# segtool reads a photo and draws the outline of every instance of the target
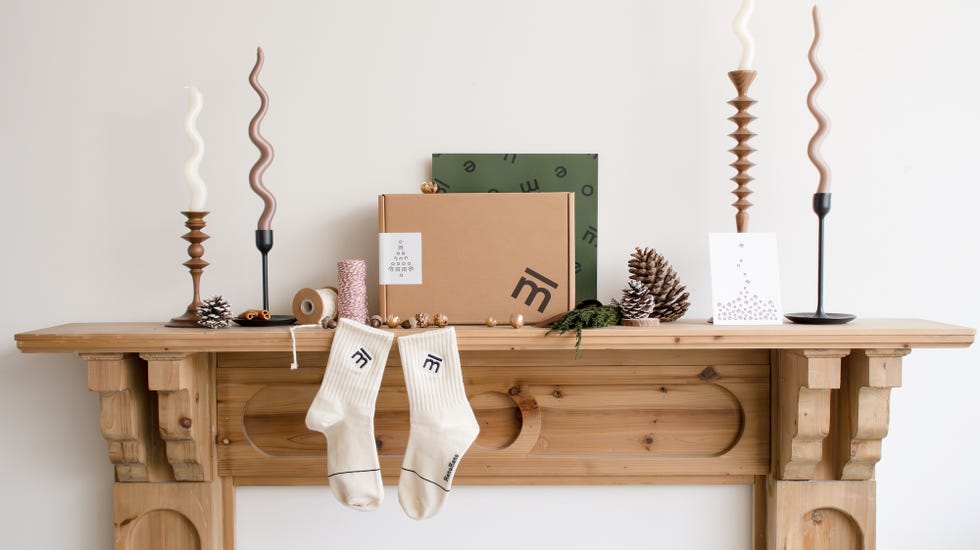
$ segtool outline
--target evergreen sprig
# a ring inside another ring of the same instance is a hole
[[[556,331],[562,335],[575,329],[576,335],[576,359],[579,355],[583,329],[592,328],[600,328],[619,324],[622,313],[618,304],[613,303],[613,305],[591,305],[570,311],[553,323],[546,335]]]

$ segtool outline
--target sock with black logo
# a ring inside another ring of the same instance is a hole
[[[450,490],[458,463],[479,433],[479,426],[470,406],[464,389],[458,349],[454,329],[450,327],[398,338],[398,345],[410,406],[410,433],[398,486],[398,499],[406,514],[415,519],[424,519],[434,516],[441,508]]]
[[[358,510],[369,511],[378,507],[383,499],[383,487],[375,441],[374,422],[375,404],[393,337],[392,333],[376,329],[342,318],[335,332],[325,373],[319,391],[305,416],[308,429],[322,432],[328,440],[327,463],[329,484],[333,493],[341,503]]]

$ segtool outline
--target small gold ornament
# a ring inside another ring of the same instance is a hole
[[[517,313],[511,315],[510,319],[510,323],[513,328],[518,329],[524,326],[524,318],[523,314]]]
[[[415,314],[415,325],[419,328],[427,328],[430,324],[430,318],[429,314],[422,312]]]
[[[440,313],[437,313],[434,318],[433,322],[436,326],[441,328],[446,327],[449,323],[448,317],[444,314]]]
[[[486,319],[485,323],[487,327],[494,327],[497,325],[497,321],[494,317],[490,316]]]
[[[400,318],[396,315],[390,315],[386,321],[386,325],[390,328],[397,328],[401,322]]]
[[[422,193],[427,194],[434,194],[438,192],[438,187],[436,183],[431,181],[426,181],[421,184],[421,189]]]

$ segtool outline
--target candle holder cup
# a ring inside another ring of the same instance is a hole
[[[855,315],[847,313],[828,313],[824,311],[823,301],[824,293],[823,277],[824,265],[824,221],[831,208],[831,193],[814,193],[813,198],[813,209],[818,218],[818,261],[817,284],[817,307],[815,312],[811,313],[807,312],[786,314],[785,316],[792,322],[800,324],[844,324],[856,319]]]
[[[201,328],[198,322],[199,316],[196,308],[203,304],[200,298],[200,281],[204,268],[210,264],[202,259],[204,248],[201,243],[210,237],[201,230],[206,226],[205,217],[210,213],[205,211],[183,211],[182,214],[187,218],[185,225],[190,231],[180,237],[191,243],[187,250],[191,259],[181,264],[189,268],[193,285],[193,298],[183,314],[170,320],[165,326],[180,328]]]

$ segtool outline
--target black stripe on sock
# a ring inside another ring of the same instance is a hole
[[[402,467],[401,469],[404,471],[409,472],[414,474],[422,480],[432,484],[438,487],[447,493],[451,490],[444,487],[438,483],[432,480],[426,478],[417,472],[413,470]]]
[[[374,472],[380,471],[380,468],[374,468],[376,469],[354,470],[349,471],[337,472],[332,474],[328,474],[328,478],[333,477],[338,475],[349,474],[359,473]]]

